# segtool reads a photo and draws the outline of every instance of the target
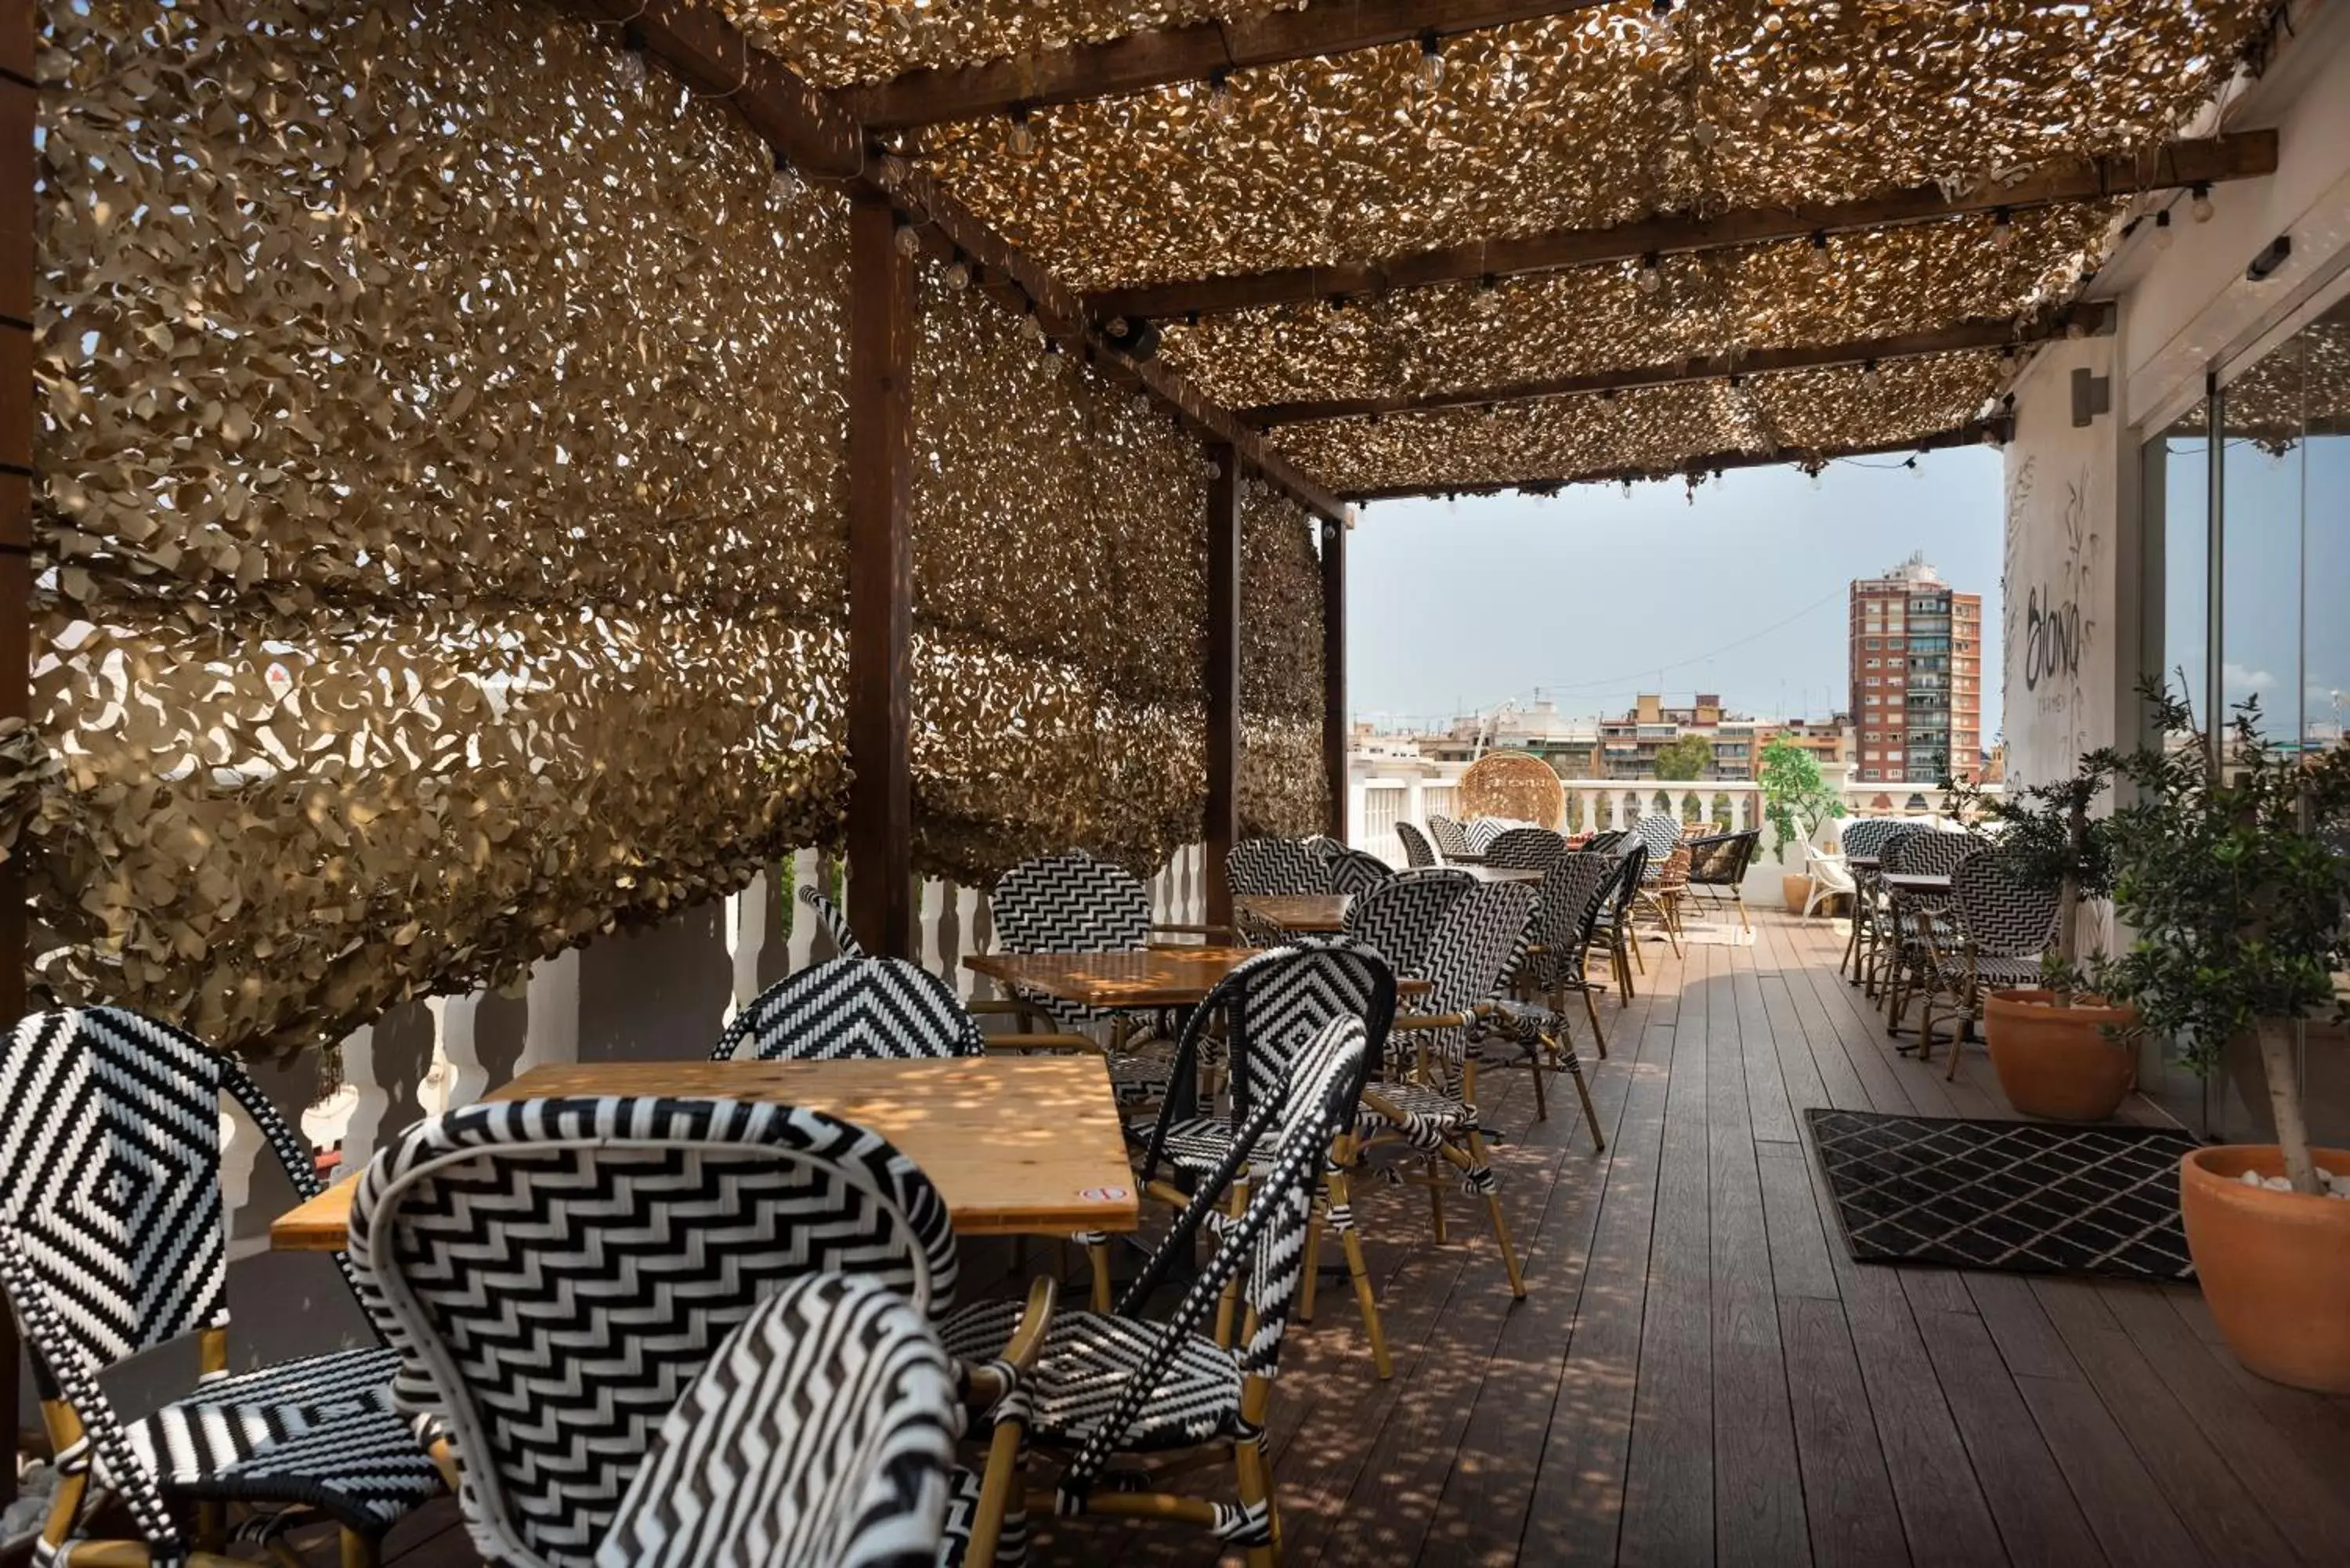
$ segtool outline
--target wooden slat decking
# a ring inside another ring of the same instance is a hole
[[[1898,1054],[1865,1003],[1836,974],[1840,934],[1772,913],[1748,943],[1713,921],[1679,961],[1649,945],[1648,987],[1627,1008],[1603,1007],[1612,1050],[1593,1085],[1609,1149],[1596,1158],[1565,1085],[1540,1124],[1523,1073],[1492,1075],[1485,1119],[1509,1137],[1494,1154],[1532,1293],[1513,1306],[1488,1235],[1466,1199],[1451,1200],[1451,1241],[1431,1245],[1423,1195],[1369,1183],[1359,1198],[1397,1374],[1376,1380],[1343,1281],[1291,1341],[1271,1428],[1289,1565],[1783,1563],[2057,1565],[2350,1563],[2350,1404],[2265,1385],[2232,1363],[2192,1290],[1851,1264],[1802,1139],[1801,1110],[1813,1106],[1965,1116],[2006,1114],[1978,1049],[1955,1081]],[[1213,1545],[1180,1528],[1039,1521],[1037,1563],[1206,1563]],[[398,1568],[452,1568],[476,1561],[445,1503],[392,1538]]]

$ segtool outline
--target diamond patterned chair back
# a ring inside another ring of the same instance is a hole
[[[1300,1285],[1313,1199],[1332,1140],[1351,1118],[1371,1058],[1367,1028],[1359,1016],[1328,1018],[1293,1056],[1284,1093],[1264,1096],[1246,1116],[1222,1167],[1205,1179],[1118,1304],[1118,1316],[1136,1319],[1179,1257],[1191,1257],[1198,1231],[1236,1175],[1268,1137],[1274,1140],[1273,1158],[1256,1160],[1248,1205],[1236,1220],[1222,1221],[1215,1252],[1167,1319],[1142,1366],[1119,1384],[1107,1412],[1057,1482],[1066,1513],[1088,1493],[1168,1376],[1190,1336],[1212,1313],[1228,1282],[1239,1278],[1251,1327],[1232,1354],[1244,1378],[1270,1379],[1275,1376],[1285,1329]]]
[[[1439,864],[1439,858],[1432,844],[1425,832],[1417,826],[1408,821],[1399,820],[1395,826],[1395,831],[1405,854],[1408,867],[1417,868],[1433,867]]]
[[[2058,895],[2022,886],[1999,853],[1974,854],[1962,860],[1952,873],[1951,906],[1961,930],[1979,953],[1993,957],[2036,960],[2055,943],[2061,903]]]
[[[1358,895],[1391,880],[1396,871],[1385,862],[1368,852],[1342,847],[1326,857],[1324,870],[1327,889],[1332,894]]]
[[[1586,949],[1625,866],[1621,858],[1603,854],[1570,853],[1546,871],[1537,888],[1533,940],[1545,950],[1528,955],[1527,976],[1539,990],[1582,979]]]
[[[666,1417],[595,1555],[596,1568],[767,1568],[773,1564],[825,1564],[856,1568],[932,1568],[944,1532],[955,1439],[963,1425],[952,1366],[934,1330],[905,1300],[873,1279],[824,1272],[789,1282],[758,1303],[718,1349]]]
[[[1317,852],[1309,840],[1277,837],[1259,837],[1242,840],[1228,852],[1226,868],[1232,892],[1241,896],[1278,896],[1321,893],[1327,889],[1327,878]]]
[[[1352,900],[1346,913],[1346,933],[1351,940],[1378,951],[1398,976],[1416,976],[1430,939],[1443,917],[1465,890],[1478,884],[1467,871],[1454,867],[1404,874]]]
[[[309,1150],[242,1067],[181,1030],[128,1011],[103,1007],[38,1012],[19,1021],[0,1048],[0,1283],[23,1328],[41,1397],[64,1400],[151,1542],[177,1538],[156,1479],[135,1455],[97,1375],[134,1354],[228,1324],[219,1121],[224,1089],[252,1117],[296,1194],[307,1199],[324,1189]],[[59,1456],[66,1468],[87,1462],[86,1453]]]
[[[1465,824],[1465,831],[1470,849],[1473,854],[1482,856],[1487,853],[1493,841],[1509,829],[1519,825],[1503,819],[1492,817],[1478,817]]]
[[[442,1417],[464,1475],[463,1507],[475,1544],[490,1561],[544,1568],[587,1568],[662,1423],[687,1386],[761,1296],[791,1281],[826,1272],[868,1275],[927,1314],[943,1311],[953,1293],[958,1262],[947,1208],[927,1176],[880,1137],[808,1108],[721,1100],[604,1096],[483,1103],[421,1122],[377,1155],[361,1178],[350,1216],[350,1252],[375,1321],[401,1359],[394,1393],[405,1410]]]
[[[1638,819],[1630,832],[1648,849],[1648,858],[1651,865],[1661,864],[1683,840],[1683,830],[1680,823],[1671,815],[1663,814],[1648,814]]]
[[[1471,857],[1475,853],[1464,828],[1456,820],[1439,815],[1431,815],[1427,819],[1428,829],[1439,852],[1447,860]]]
[[[713,1061],[927,1058],[984,1055],[985,1044],[975,1023],[943,980],[910,962],[893,959],[847,957],[812,966],[765,989],[728,1024],[710,1055]]]
[[[861,958],[865,953],[844,912],[834,901],[813,885],[803,885],[796,894],[797,901],[811,913],[834,947],[837,957]]]
[[[1430,981],[1431,989],[1412,998],[1412,1012],[1418,1016],[1464,1013],[1498,994],[1513,951],[1523,939],[1536,898],[1535,889],[1521,884],[1492,883],[1472,886],[1458,898],[1431,935],[1419,978]],[[1465,1028],[1422,1033],[1413,1037],[1415,1044],[1425,1042],[1434,1055],[1457,1065],[1467,1044]]]
[[[1543,827],[1512,827],[1498,834],[1485,849],[1485,863],[1495,868],[1546,871],[1570,853],[1562,835]]]
[[[1148,937],[1151,919],[1149,894],[1141,881],[1122,867],[1077,851],[1031,859],[1005,873],[989,896],[997,947],[1006,951],[1051,952],[1115,951],[1142,948]]]
[[[1920,828],[1895,836],[1882,850],[1882,867],[1887,874],[1941,876],[1952,876],[1960,865],[1987,847],[1987,841],[1972,835]]]

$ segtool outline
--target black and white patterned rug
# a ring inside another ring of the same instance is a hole
[[[1815,1153],[1830,1186],[1851,1254],[1856,1262],[1927,1264],[2028,1272],[2072,1272],[2167,1282],[2193,1277],[2178,1211],[2178,1163],[2196,1140],[2171,1130],[1882,1115],[1814,1108],[1806,1111]]]

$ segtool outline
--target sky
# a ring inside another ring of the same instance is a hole
[[[1626,711],[1638,692],[1659,691],[1681,702],[1699,691],[1719,693],[1731,709],[1768,716],[1822,716],[1848,706],[1847,583],[1881,574],[1920,549],[1953,587],[1983,595],[1983,625],[1997,628],[2003,538],[2002,453],[1980,446],[1923,454],[1912,472],[1898,455],[1838,461],[1814,483],[1793,466],[1735,471],[1699,487],[1692,504],[1679,482],[1575,487],[1549,498],[1512,494],[1366,504],[1348,543],[1348,699],[1355,717],[1387,727],[1435,725],[1453,714],[1547,695],[1571,718]],[[1985,742],[1999,731],[1997,668],[1987,658],[1982,701]]]

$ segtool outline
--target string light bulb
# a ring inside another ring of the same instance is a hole
[[[2013,227],[2012,214],[2009,209],[2002,207],[1995,211],[1989,242],[1994,249],[2004,250],[2010,247],[2013,240]]]
[[[1872,358],[1866,360],[1863,367],[1860,379],[1863,386],[1872,391],[1881,384],[1881,377],[1879,362]]]
[[[1815,231],[1811,237],[1807,259],[1814,271],[1819,273],[1826,273],[1830,268],[1832,258],[1828,236],[1824,231]]]
[[[1649,253],[1643,256],[1636,278],[1637,285],[1642,292],[1653,294],[1659,290],[1663,282],[1658,254]]]
[[[1445,63],[1440,37],[1435,30],[1431,29],[1420,35],[1420,52],[1418,67],[1419,78],[1423,88],[1432,93],[1440,86],[1445,67]]]
[[[2197,223],[2209,223],[2215,214],[2209,184],[2199,184],[2191,186],[2190,215]]]
[[[920,241],[918,230],[910,222],[900,221],[895,226],[893,232],[893,244],[899,255],[910,260],[918,256],[920,247]]]
[[[1009,111],[1010,128],[1008,148],[1014,156],[1024,159],[1033,156],[1035,150],[1035,139],[1027,105],[1016,103]]]
[[[945,270],[944,276],[945,285],[951,291],[958,293],[967,290],[972,280],[972,267],[959,254]]]
[[[1232,106],[1227,73],[1221,70],[1211,73],[1208,78],[1207,94],[1207,110],[1211,122],[1220,126],[1229,124],[1232,116]]]
[[[648,84],[650,76],[646,40],[639,30],[632,26],[625,30],[619,65],[623,86],[632,92],[641,93]]]
[[[1024,313],[1020,329],[1034,342],[1041,344],[1046,341],[1047,334],[1043,323],[1032,308]]]
[[[1701,150],[1710,150],[1715,145],[1721,135],[1720,128],[1709,119],[1700,119],[1692,126],[1691,138]]]
[[[2174,240],[2173,225],[2169,210],[2164,209],[2155,213],[2155,232],[2152,243],[2158,251],[2169,249]]]
[[[771,202],[776,205],[785,205],[797,199],[805,188],[795,170],[781,152],[775,155],[769,190]]]
[[[1651,38],[1659,41],[1669,38],[1674,29],[1675,9],[1673,0],[1653,0],[1643,26]]]

